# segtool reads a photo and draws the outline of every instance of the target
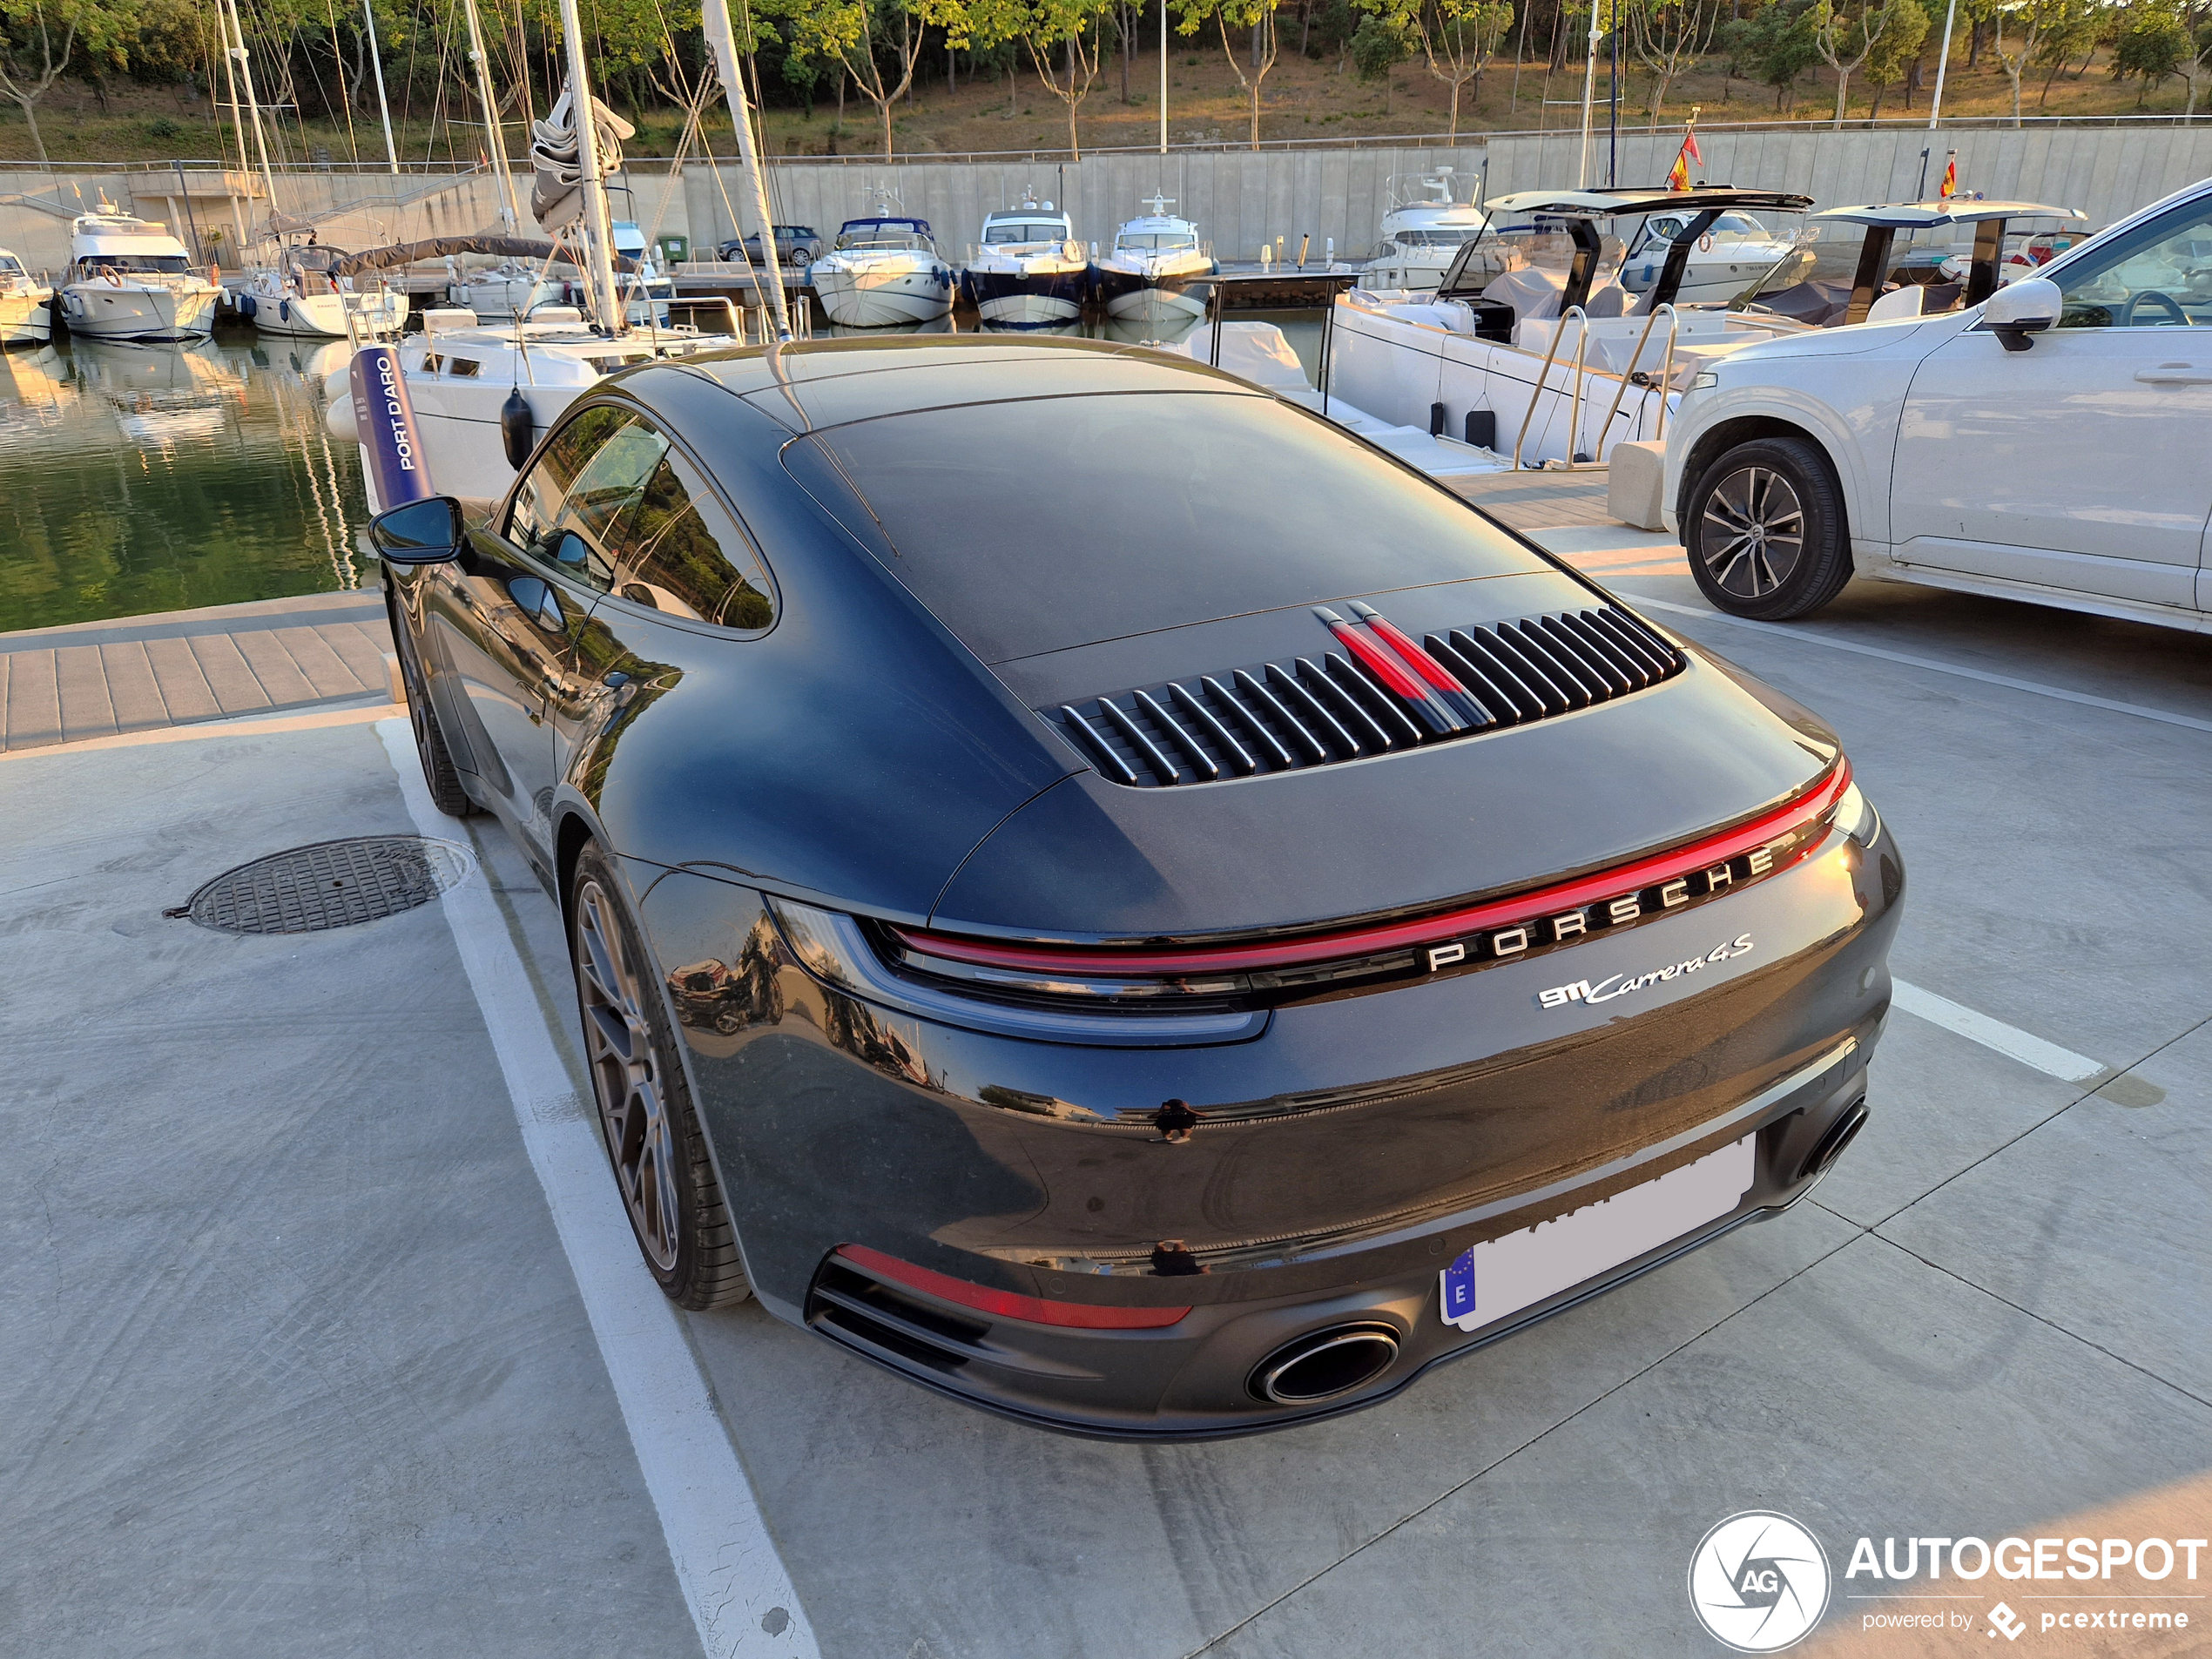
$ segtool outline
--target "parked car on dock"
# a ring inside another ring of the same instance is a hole
[[[1683,536],[1697,583],[1714,604],[1738,615],[1776,620],[1808,615],[1831,601],[1854,574],[2010,597],[2138,621],[2202,629],[2212,599],[2202,558],[2212,501],[2212,179],[2181,192],[2062,253],[1959,311],[1782,338],[1749,347],[1701,369],[1666,435],[1666,523]]]
[[[772,226],[777,259],[785,265],[803,266],[819,259],[827,244],[813,227],[792,225],[779,225]],[[725,262],[762,263],[760,235],[757,232],[747,237],[725,240],[718,250],[719,258]]]
[[[1832,733],[1805,709],[1642,617],[1433,482],[1312,413],[1194,361],[1103,343],[911,336],[820,341],[627,368],[579,394],[480,527],[439,496],[387,511],[373,525],[425,778],[444,811],[496,813],[562,900],[598,1120],[639,1247],[664,1291],[691,1309],[744,1299],[926,1387],[1033,1423],[1105,1437],[1190,1440],[1252,1432],[1377,1403],[1457,1357],[1804,1197],[1865,1121],[1866,1065],[1885,1018],[1904,869]]]

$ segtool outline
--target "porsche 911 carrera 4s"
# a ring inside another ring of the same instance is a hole
[[[695,1310],[745,1299],[923,1386],[1035,1424],[1110,1438],[1204,1438],[1264,1429],[1374,1404],[1459,1356],[1792,1204],[1817,1181],[1865,1121],[1866,1064],[1885,1016],[1903,863],[1831,730],[1806,709],[1641,616],[1431,481],[1309,412],[1196,362],[1134,347],[982,338],[834,341],[637,367],[579,397],[496,503],[417,501],[377,520],[392,624],[426,777],[443,811],[496,814],[561,902],[609,1161],[646,1262],[670,1297]]]

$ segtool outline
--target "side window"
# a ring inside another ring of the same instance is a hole
[[[610,576],[611,590],[626,599],[672,615],[745,631],[766,628],[774,618],[766,577],[749,542],[689,460],[671,449],[662,458],[618,532],[622,552]]]
[[[560,430],[518,492],[507,531],[508,539],[523,552],[559,568],[564,574],[604,591],[621,558],[627,521],[667,447],[665,437],[634,411],[597,405],[585,410]]]
[[[503,534],[516,547],[550,557],[550,543],[569,487],[592,454],[636,416],[615,407],[599,406],[586,409],[561,428],[530,469],[518,490]]]
[[[2212,204],[2199,199],[2145,225],[2056,275],[2064,301],[2059,327],[2070,329],[2120,327],[2195,327],[2212,325]]]

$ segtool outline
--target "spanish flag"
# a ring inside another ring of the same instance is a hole
[[[1939,186],[1939,199],[1948,199],[1956,194],[1958,187],[1957,169],[1955,152],[1952,152]]]
[[[1686,125],[1683,140],[1667,178],[1668,189],[1674,191],[1685,191],[1691,187],[1691,163],[1703,165],[1703,157],[1696,142],[1694,130],[1698,111],[1695,105]]]

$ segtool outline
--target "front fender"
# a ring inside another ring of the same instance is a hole
[[[1714,389],[1698,397],[1685,418],[1679,418],[1668,435],[1662,515],[1669,529],[1681,535],[1680,511],[1686,462],[1709,435],[1737,421],[1757,421],[1768,434],[1777,424],[1794,428],[1822,448],[1834,467],[1854,541],[1886,544],[1890,537],[1889,481],[1895,435],[1911,365],[1899,366],[1885,377],[1854,366],[1817,393],[1803,387],[1777,383]],[[1859,381],[1858,385],[1835,386],[1836,380]]]

